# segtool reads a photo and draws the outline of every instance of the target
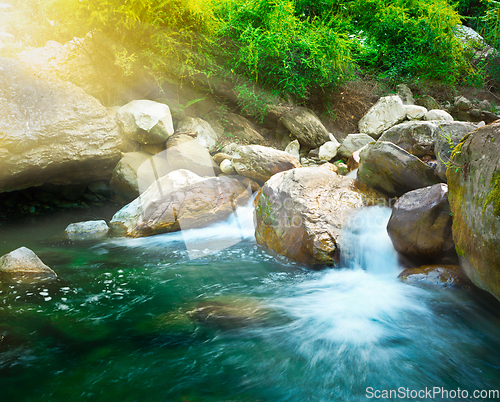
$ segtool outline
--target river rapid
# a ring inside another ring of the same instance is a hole
[[[437,387],[447,390],[466,390],[470,401],[474,390],[500,389],[500,313],[497,302],[479,292],[460,289],[409,286],[396,279],[402,269],[385,229],[391,210],[375,206],[361,210],[344,231],[345,254],[340,267],[315,271],[270,253],[255,243],[252,207],[239,208],[237,215],[212,227],[137,239],[113,238],[91,241],[76,241],[63,238],[65,225],[79,220],[110,217],[112,210],[93,210],[94,215],[61,213],[27,221],[0,224],[0,256],[22,245],[30,248],[59,275],[58,281],[29,285],[0,285],[0,388],[2,401],[70,401],[74,400],[175,401],[368,401],[376,390],[422,390]],[[451,400],[438,393],[432,400]]]

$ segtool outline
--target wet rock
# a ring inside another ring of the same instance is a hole
[[[355,152],[359,150],[368,144],[369,144],[375,141],[371,136],[364,134],[349,134],[344,140],[338,150],[338,154],[346,158],[348,158]]]
[[[312,110],[302,107],[297,107],[280,118],[280,122],[291,132],[291,136],[299,141],[301,145],[310,149],[319,147],[330,140],[329,133],[320,120]]]
[[[188,170],[180,169],[171,172],[152,183],[140,196],[117,212],[110,221],[110,225],[113,230],[124,235],[131,236],[134,228],[138,225],[147,209],[153,204],[160,201],[164,197],[173,192],[181,190],[192,184],[202,181],[203,178]]]
[[[95,194],[104,195],[108,195],[111,190],[109,185],[106,182],[102,181],[97,181],[90,183],[88,186],[88,190]]]
[[[437,158],[437,162],[436,173],[443,182],[447,180],[446,176],[447,164],[452,168],[454,168],[453,164],[450,164],[449,160],[453,149],[467,134],[473,131],[478,127],[475,124],[466,122],[441,122],[439,125],[435,135],[434,153]]]
[[[42,80],[23,69],[17,61],[0,57],[0,131],[2,138],[0,145],[0,192],[11,191],[40,186],[46,183],[65,185],[84,183],[110,178],[113,169],[120,158],[120,150],[122,143],[122,136],[115,121],[97,99],[93,98],[74,85],[60,80],[54,77],[49,80]]]
[[[430,110],[424,115],[424,120],[429,121],[452,121],[454,120],[452,116],[447,112],[443,110],[433,109],[434,110]]]
[[[415,101],[416,105],[422,106],[429,110],[439,109],[439,105],[435,99],[432,96],[428,95],[424,95],[422,96]]]
[[[409,153],[418,157],[434,154],[434,145],[436,133],[438,129],[438,125],[432,122],[422,121],[415,121],[413,122],[405,122],[392,127],[383,133],[379,140],[393,143]]]
[[[257,131],[255,126],[249,121],[245,118],[239,115],[232,113],[226,114],[226,123],[224,132],[229,135],[234,136],[240,143],[247,144],[260,144],[266,141],[263,136]]]
[[[432,168],[419,159],[393,143],[381,141],[377,141],[377,143],[367,146],[360,154],[360,158],[358,174],[359,179],[365,183],[385,193],[389,196],[400,196],[409,191],[429,186],[435,184],[439,181]]]
[[[446,184],[441,183],[432,186],[411,191],[400,197],[395,204],[387,227],[387,231],[396,250],[400,253],[414,261],[441,261],[445,258],[453,258],[455,254],[451,228],[452,218],[448,201],[448,188]]]
[[[207,178],[190,185],[168,193],[158,200],[153,202],[144,210],[144,214],[136,226],[129,231],[130,236],[138,237],[207,226],[213,223],[226,219],[236,208],[249,200],[251,193],[239,180],[226,176]]]
[[[403,84],[399,84],[398,86],[397,84],[397,94],[401,99],[404,105],[414,105],[415,101],[414,100],[413,95],[410,89],[407,85]]]
[[[24,246],[4,255],[0,259],[0,280],[10,282],[34,282],[57,278],[56,273],[42,262],[34,252]]]
[[[164,104],[148,100],[134,100],[119,109],[117,113],[117,120],[124,134],[129,138],[141,144],[159,144],[166,141],[170,135],[174,133],[173,125],[169,107]]]
[[[416,105],[412,105],[410,106],[405,106],[406,114],[406,118],[411,121],[414,120],[422,120],[427,112],[428,111],[425,107]]]
[[[500,158],[500,122],[494,122],[475,131],[463,138],[452,161],[456,168],[447,170],[449,190],[450,205],[453,216],[453,236],[462,269],[468,278],[477,286],[489,292],[500,300]]]
[[[273,148],[256,145],[239,146],[234,152],[232,159],[232,165],[238,174],[263,182],[267,181],[270,177],[277,173],[287,170],[295,168],[300,166],[299,161],[287,152],[277,150]]]
[[[107,224],[104,220],[97,220],[95,221],[89,221],[74,223],[71,224],[66,227],[65,232],[69,238],[74,239],[82,239],[97,238],[106,236],[109,231],[109,228]]]
[[[319,167],[311,167],[288,170],[277,174],[267,181],[263,188],[256,207],[256,231],[255,235],[258,243],[277,253],[302,263],[313,264],[330,264],[338,260],[340,251],[338,241],[343,222],[355,209],[363,207],[368,196],[364,191],[356,187],[356,181],[351,179],[340,176],[335,172],[336,168],[332,164],[326,163]]]
[[[211,153],[217,151],[218,147],[218,135],[208,122],[200,118],[186,117],[179,122],[176,133],[192,132],[196,133],[196,140]]]
[[[406,269],[400,273],[398,277],[405,283],[417,285],[434,285],[446,287],[462,287],[469,288],[471,283],[463,273],[459,265],[425,265],[418,268],[412,268]]]
[[[369,110],[359,122],[359,131],[374,138],[378,138],[384,131],[397,124],[403,121],[406,116],[406,111],[400,97],[396,95],[379,98],[381,99],[373,106]]]

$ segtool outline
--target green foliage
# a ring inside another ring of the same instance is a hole
[[[234,66],[233,71],[251,78],[257,83],[278,92],[287,92],[300,99],[305,98],[311,89],[339,83],[349,75],[350,51],[349,38],[339,31],[334,19],[326,21],[297,14],[294,0],[251,0],[245,2],[235,1],[222,3],[217,12],[221,22],[216,34],[221,37],[220,44],[227,51],[229,66]]]
[[[471,72],[461,44],[454,34],[454,27],[461,22],[457,12],[444,0],[368,0],[363,2],[356,1],[349,3],[351,12],[355,17],[360,27],[366,35],[366,43],[359,56],[359,62],[368,67],[383,69],[386,77],[394,83],[408,77],[418,77],[422,79],[435,80],[450,84],[455,84],[462,74]]]

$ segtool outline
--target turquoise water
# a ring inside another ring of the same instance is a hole
[[[56,282],[33,285],[0,285],[0,388],[2,401],[70,401],[74,400],[171,401],[366,401],[366,388],[383,389],[439,387],[469,390],[500,389],[500,315],[497,302],[479,293],[456,289],[416,288],[397,281],[400,268],[384,229],[390,211],[375,207],[363,211],[344,236],[347,246],[343,268],[313,271],[266,252],[252,237],[251,210],[241,210],[239,223],[230,222],[186,233],[187,247],[182,234],[168,234],[139,239],[115,238],[81,242],[66,240],[61,233],[69,222],[98,217],[109,218],[113,211],[105,209],[75,216],[74,212],[0,225],[0,251],[1,255],[23,245],[29,247],[60,275]],[[211,254],[210,244],[235,244]]]

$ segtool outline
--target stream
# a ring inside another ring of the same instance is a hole
[[[361,210],[344,231],[345,252],[341,267],[316,271],[267,252],[254,241],[252,208],[248,205],[226,221],[211,227],[136,239],[115,237],[98,240],[75,241],[64,238],[64,229],[68,223],[95,218],[110,218],[114,210],[72,211],[0,224],[0,256],[22,245],[30,248],[60,276],[57,281],[38,284],[0,284],[0,388],[2,401],[71,401],[76,400],[169,401],[366,401],[368,387],[373,390],[442,388],[448,390],[468,390],[470,401],[474,390],[500,389],[500,313],[497,302],[471,290],[409,286],[396,279],[402,269],[385,229],[391,211],[387,208],[372,207]],[[451,400],[440,395],[432,400]]]

